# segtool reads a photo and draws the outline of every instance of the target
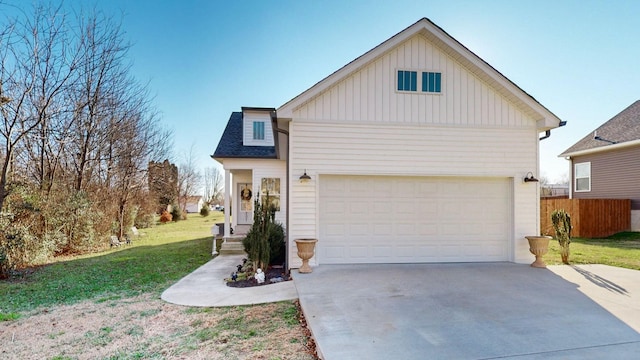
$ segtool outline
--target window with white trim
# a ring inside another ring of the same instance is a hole
[[[265,138],[265,123],[261,121],[254,121],[253,124],[253,139],[256,140],[264,140]]]
[[[396,79],[397,85],[397,91],[401,92],[405,92],[429,94],[442,94],[442,72],[426,71],[420,71],[421,76],[418,76],[418,71],[412,70],[397,70],[397,75]]]
[[[417,71],[397,70],[397,91],[410,91],[414,92],[417,91]]]
[[[575,189],[576,192],[587,192],[591,190],[591,166],[590,162],[585,162],[583,163],[577,163],[574,165]]]
[[[430,93],[441,93],[441,73],[437,72],[422,72],[422,91]]]

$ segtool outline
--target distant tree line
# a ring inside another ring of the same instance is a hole
[[[127,54],[130,47],[118,23],[112,18],[96,11],[69,16],[62,8],[36,4],[31,10],[22,9],[17,17],[0,19],[0,275],[6,274],[8,270],[34,262],[39,258],[60,254],[84,252],[100,246],[107,235],[113,234],[122,237],[131,225],[144,226],[150,222],[158,204],[148,196],[147,166],[150,161],[166,158],[170,148],[170,132],[162,128],[146,87],[131,76]],[[9,6],[0,2],[0,14],[5,13],[2,8]]]

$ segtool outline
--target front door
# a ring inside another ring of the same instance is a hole
[[[239,210],[237,213],[237,224],[240,225],[248,224],[252,224],[253,220],[253,202],[254,200],[252,190],[252,183],[239,183],[238,186],[238,196]]]

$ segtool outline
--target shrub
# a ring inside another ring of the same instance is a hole
[[[286,253],[285,240],[285,236],[284,227],[279,223],[273,223],[270,229],[270,233],[268,238],[270,250],[270,264],[283,264],[285,260]]]
[[[172,216],[172,220],[177,222],[178,221],[183,219],[182,212],[182,211],[178,205],[173,205],[172,208],[171,214]]]
[[[4,213],[0,213],[0,278],[5,278],[9,276],[10,272],[26,266],[30,264],[39,252],[39,245],[37,239],[30,234],[28,228],[15,221],[14,214]]]
[[[561,259],[564,264],[569,264],[569,257],[570,251],[569,247],[571,242],[570,240],[571,234],[571,222],[569,214],[563,209],[559,210],[554,210],[551,215],[551,218],[556,235],[556,239],[558,240],[561,250]]]
[[[200,215],[203,217],[205,217],[209,216],[209,207],[206,203],[200,210]]]
[[[281,224],[275,222],[275,208],[272,206],[265,206],[265,204],[270,204],[268,193],[264,199],[264,203],[260,203],[257,196],[254,202],[254,218],[252,226],[243,241],[244,246],[249,258],[254,264],[253,269],[259,268],[264,269],[274,261],[280,261],[284,260],[284,230]]]
[[[172,221],[172,213],[171,215],[168,211],[164,210],[161,215],[160,217],[160,221],[163,223],[169,222]]]

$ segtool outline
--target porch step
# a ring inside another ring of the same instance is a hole
[[[232,255],[234,254],[241,255],[246,254],[241,239],[227,239],[227,241],[223,243],[222,244],[220,250],[220,254]]]

